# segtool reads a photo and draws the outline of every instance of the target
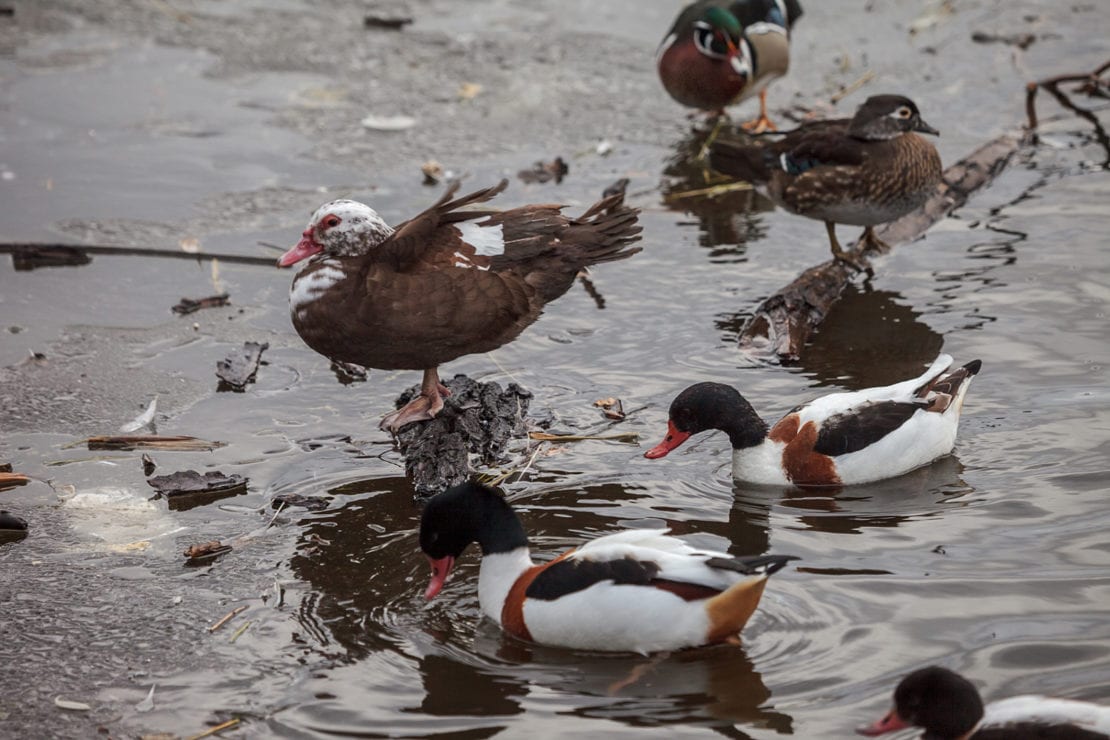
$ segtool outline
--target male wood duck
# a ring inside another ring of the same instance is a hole
[[[930,666],[910,673],[898,684],[894,693],[894,706],[889,713],[875,723],[857,730],[860,735],[876,736],[910,727],[923,728],[925,740],[1110,740],[1110,707],[1074,700],[1057,699],[1034,695],[1017,696],[993,702],[985,707],[977,689],[969,680],[950,670],[939,666]]]
[[[660,529],[632,529],[601,537],[539,565],[532,562],[526,532],[512,507],[493,490],[469,481],[430,498],[422,515],[419,543],[431,566],[432,578],[424,594],[428,600],[439,594],[456,560],[471,543],[478,542],[483,555],[477,584],[480,610],[512,636],[549,646],[588,650],[646,653],[734,641],[758,605],[768,577],[797,557],[778,555],[743,557],[695,548]]]
[[[787,72],[789,65],[789,31],[803,11],[797,0],[699,0],[684,8],[664,38],[657,53],[657,66],[663,85],[672,98],[684,106],[723,114],[724,108],[760,93],[760,116],[743,126],[758,133],[775,127],[766,114],[766,86]]]
[[[737,480],[766,485],[835,486],[870,482],[904,474],[951,452],[955,443],[960,413],[971,379],[982,368],[979,359],[952,370],[952,356],[941,354],[921,376],[892,385],[826,395],[796,408],[770,428],[736,389],[719,383],[702,382],[688,387],[675,398],[670,407],[667,433],[664,440],[644,454],[649,459],[661,458],[698,432],[715,429],[726,432],[733,448],[732,473]]]
[[[629,246],[639,239],[638,210],[624,205],[622,193],[601,199],[577,218],[564,216],[558,205],[532,205],[506,210],[464,210],[465,206],[486,202],[506,188],[506,182],[454,199],[459,184],[454,184],[435,205],[393,229],[369,206],[346,199],[323,204],[313,215],[298,244],[277,260],[281,268],[312,258],[295,276],[289,297],[293,325],[308,346],[332,360],[381,369],[423,369],[422,392],[407,405],[383,418],[380,427],[394,431],[409,423],[435,417],[449,391],[439,382],[438,365],[464,355],[490,351],[512,340],[539,317],[545,305],[566,293],[583,267],[626,258],[641,250]]]
[[[710,147],[710,165],[721,172],[750,182],[764,190],[772,201],[793,213],[825,222],[833,256],[859,268],[863,257],[844,251],[836,240],[835,224],[839,223],[865,226],[863,248],[887,248],[874,234],[873,226],[897,219],[924,204],[935,191],[942,177],[941,161],[934,146],[914,132],[939,135],[938,131],[924,122],[914,101],[899,95],[879,95],[868,98],[852,118],[813,122],[769,140],[746,144],[718,141]]]

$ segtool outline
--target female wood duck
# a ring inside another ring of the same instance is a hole
[[[575,219],[562,215],[560,205],[532,205],[506,210],[461,210],[466,206],[487,201],[506,188],[507,182],[454,199],[456,183],[431,207],[393,230],[369,206],[342,199],[325,204],[314,213],[299,243],[277,260],[281,268],[311,258],[293,280],[289,302],[293,324],[307,345],[330,359],[380,369],[423,369],[422,394],[380,422],[383,429],[396,430],[408,423],[433,418],[442,409],[447,390],[439,381],[438,365],[464,355],[490,351],[514,339],[539,317],[545,305],[567,292],[581,268],[628,257],[641,250],[628,246],[639,239],[638,210],[623,205],[623,194],[606,197]]]
[[[659,529],[633,529],[598,538],[538,566],[531,560],[526,532],[511,506],[493,490],[469,481],[435,496],[426,505],[420,525],[420,545],[431,564],[432,578],[424,596],[430,600],[441,590],[455,562],[472,541],[478,543],[483,554],[477,587],[481,611],[513,636],[545,645],[588,650],[646,653],[733,641],[756,609],[768,577],[782,568],[793,556],[734,557],[725,553],[697,549]]]
[[[650,459],[663,457],[695,433],[716,428],[728,434],[733,448],[732,470],[736,480],[769,485],[832,486],[863,483],[901,475],[951,452],[955,442],[960,411],[972,377],[981,369],[978,359],[950,372],[952,356],[940,355],[922,376],[889,386],[827,395],[794,409],[768,431],[768,427],[742,395],[733,388],[717,383],[698,383],[682,391],[670,405],[668,431],[664,440],[644,454]]]
[[[1019,696],[994,702],[985,707],[975,686],[957,673],[939,666],[930,666],[913,672],[901,680],[894,693],[894,706],[889,713],[875,723],[857,730],[860,735],[875,736],[910,727],[925,729],[922,737],[934,740],[1110,740],[1110,708],[1082,701],[1055,699],[1032,695]]]
[[[657,66],[663,85],[672,98],[684,106],[720,113],[728,106],[760,93],[760,117],[743,125],[756,132],[776,128],[766,115],[766,88],[769,83],[787,72],[789,65],[789,31],[803,11],[797,0],[699,0],[684,8],[664,38],[657,53]]]
[[[833,256],[860,268],[863,260],[841,249],[835,235],[835,224],[840,223],[864,226],[865,247],[884,249],[885,245],[874,235],[873,226],[894,220],[919,207],[935,192],[942,176],[941,161],[934,146],[913,132],[940,134],[923,120],[913,100],[894,94],[869,97],[852,118],[813,122],[782,135],[778,140],[743,144],[719,141],[711,146],[710,163],[713,168],[763,187],[771,200],[792,213],[825,221]]]

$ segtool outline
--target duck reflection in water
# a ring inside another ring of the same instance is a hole
[[[768,229],[757,214],[774,210],[773,203],[744,183],[736,183],[724,176],[709,169],[702,150],[705,142],[712,132],[710,127],[695,128],[675,145],[675,150],[664,170],[661,186],[664,202],[670,210],[690,214],[697,219],[699,230],[699,245],[710,250],[710,260],[715,263],[736,263],[745,261],[746,244],[765,238]]]

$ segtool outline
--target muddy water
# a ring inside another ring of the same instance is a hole
[[[826,255],[821,224],[788,217],[746,193],[667,209],[662,195],[696,186],[699,174],[674,162],[696,143],[680,110],[661,97],[648,60],[672,10],[616,7],[595,18],[586,4],[570,4],[558,18],[517,3],[485,3],[474,13],[418,2],[409,36],[367,35],[349,7],[196,2],[88,10],[77,4],[20,5],[4,33],[0,222],[3,239],[106,243],[180,250],[181,239],[197,239],[203,251],[272,256],[258,241],[289,244],[317,202],[343,194],[370,199],[391,222],[401,220],[439,195],[418,185],[417,165],[432,155],[479,186],[559,152],[573,157],[563,185],[512,186],[505,200],[586,203],[615,177],[630,176],[632,200],[644,209],[644,253],[593,274],[605,308],[577,286],[514,344],[445,369],[532,389],[534,413],[570,433],[606,429],[592,401],[616,394],[633,413],[617,430],[640,433],[641,443],[547,444],[505,492],[521,513],[540,558],[624,526],[666,526],[698,543],[740,554],[791,553],[803,560],[774,577],[740,647],[705,648],[662,657],[610,656],[544,649],[505,638],[478,614],[475,557],[467,558],[438,599],[425,604],[426,563],[416,550],[417,506],[378,418],[416,373],[373,372],[367,382],[345,385],[293,334],[285,310],[289,274],[261,266],[98,255],[87,265],[19,271],[0,261],[0,457],[36,480],[0,494],[0,504],[31,522],[29,537],[0,544],[0,735],[76,737],[171,732],[184,736],[237,717],[240,737],[627,735],[838,738],[881,712],[900,673],[936,661],[966,672],[993,698],[1026,691],[1110,702],[1110,553],[1106,541],[1110,446],[1106,151],[1088,122],[1048,123],[1040,146],[1022,153],[991,188],[917,242],[877,261],[874,279],[854,285],[794,368],[743,357],[734,347],[738,328],[759,299]],[[879,32],[857,40],[852,18],[817,7],[800,23],[796,43],[813,60],[775,88],[783,105],[822,96],[874,66],[883,88],[909,91],[944,135],[937,145],[949,163],[1019,119],[1025,77],[1091,68],[1108,57],[1106,14],[1027,3],[986,4],[934,17],[908,1],[868,12]],[[658,462],[640,456],[663,432],[670,397],[695,380],[731,381],[770,419],[826,390],[885,384],[914,374],[940,351],[985,365],[972,387],[955,454],[900,479],[828,493],[734,485],[724,438],[705,435]],[[136,453],[93,453],[69,444],[87,434],[113,432],[159,396],[158,431],[227,441],[213,453],[153,453],[161,474],[189,468],[249,476],[248,493],[181,511],[152,500]],[[245,340],[269,341],[265,364],[247,393],[216,393],[215,361]],[[1041,34],[1026,54],[967,41],[977,29]],[[400,134],[366,133],[357,123],[368,112],[417,114],[418,126]],[[234,542],[233,552],[202,567],[183,567],[182,549],[215,538]],[[174,318],[171,303],[227,289],[232,306]],[[325,511],[273,510],[268,502],[283,492],[326,497]],[[463,81],[485,85],[471,107],[454,98]],[[537,449],[520,442],[506,466],[522,467]],[[216,632],[205,629],[237,606],[249,607]],[[58,709],[54,697],[88,703],[87,713]],[[608,159],[591,153],[601,137],[616,144]],[[328,27],[328,50],[312,41]],[[153,710],[140,704],[155,684]]]

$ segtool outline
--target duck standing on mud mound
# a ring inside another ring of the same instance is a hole
[[[755,133],[776,128],[766,115],[766,89],[769,83],[786,73],[789,67],[789,32],[803,11],[797,0],[700,0],[685,7],[665,36],[657,53],[657,69],[664,87],[676,101],[685,106],[723,115],[724,108],[760,93],[760,117],[743,125]]]
[[[531,559],[527,534],[512,507],[493,490],[469,481],[430,498],[422,515],[419,545],[431,564],[432,578],[424,594],[429,600],[440,592],[456,560],[471,543],[477,542],[483,551],[478,581],[479,602],[482,612],[513,636],[548,646],[590,650],[646,653],[734,641],[759,603],[767,578],[796,557],[775,555],[742,557],[694,548],[662,529],[633,529],[598,538],[537,566]]]
[[[675,398],[670,407],[666,438],[644,454],[649,459],[661,458],[700,431],[715,429],[727,432],[733,449],[732,472],[736,480],[766,485],[835,486],[870,482],[904,474],[951,452],[955,443],[960,412],[972,377],[980,371],[979,359],[952,370],[952,356],[940,355],[922,376],[888,386],[826,395],[794,409],[770,429],[738,391],[720,383],[703,382],[688,387]]]
[[[824,221],[833,256],[858,268],[863,266],[862,256],[844,251],[835,237],[836,223],[864,226],[865,247],[887,248],[874,234],[874,226],[892,221],[922,206],[937,188],[942,176],[941,160],[934,146],[916,133],[940,134],[923,120],[914,101],[896,94],[869,97],[852,118],[813,122],[779,136],[746,144],[718,141],[710,147],[710,164],[714,169],[757,185],[774,203],[795,214]]]
[[[322,205],[313,215],[298,244],[277,260],[282,268],[310,259],[294,278],[290,294],[290,310],[294,327],[308,346],[330,359],[374,368],[424,370],[420,396],[383,419],[380,427],[394,431],[412,422],[433,418],[442,408],[447,389],[439,382],[438,366],[463,355],[490,351],[511,341],[539,317],[545,305],[567,292],[581,268],[622,259],[641,251],[629,246],[639,239],[638,210],[624,205],[622,193],[603,198],[576,218],[564,216],[558,205],[530,205],[503,211],[461,209],[490,200],[508,185],[504,180],[498,185],[453,199],[458,185],[453,185],[432,207],[392,229],[373,209],[352,200],[338,200]]]

